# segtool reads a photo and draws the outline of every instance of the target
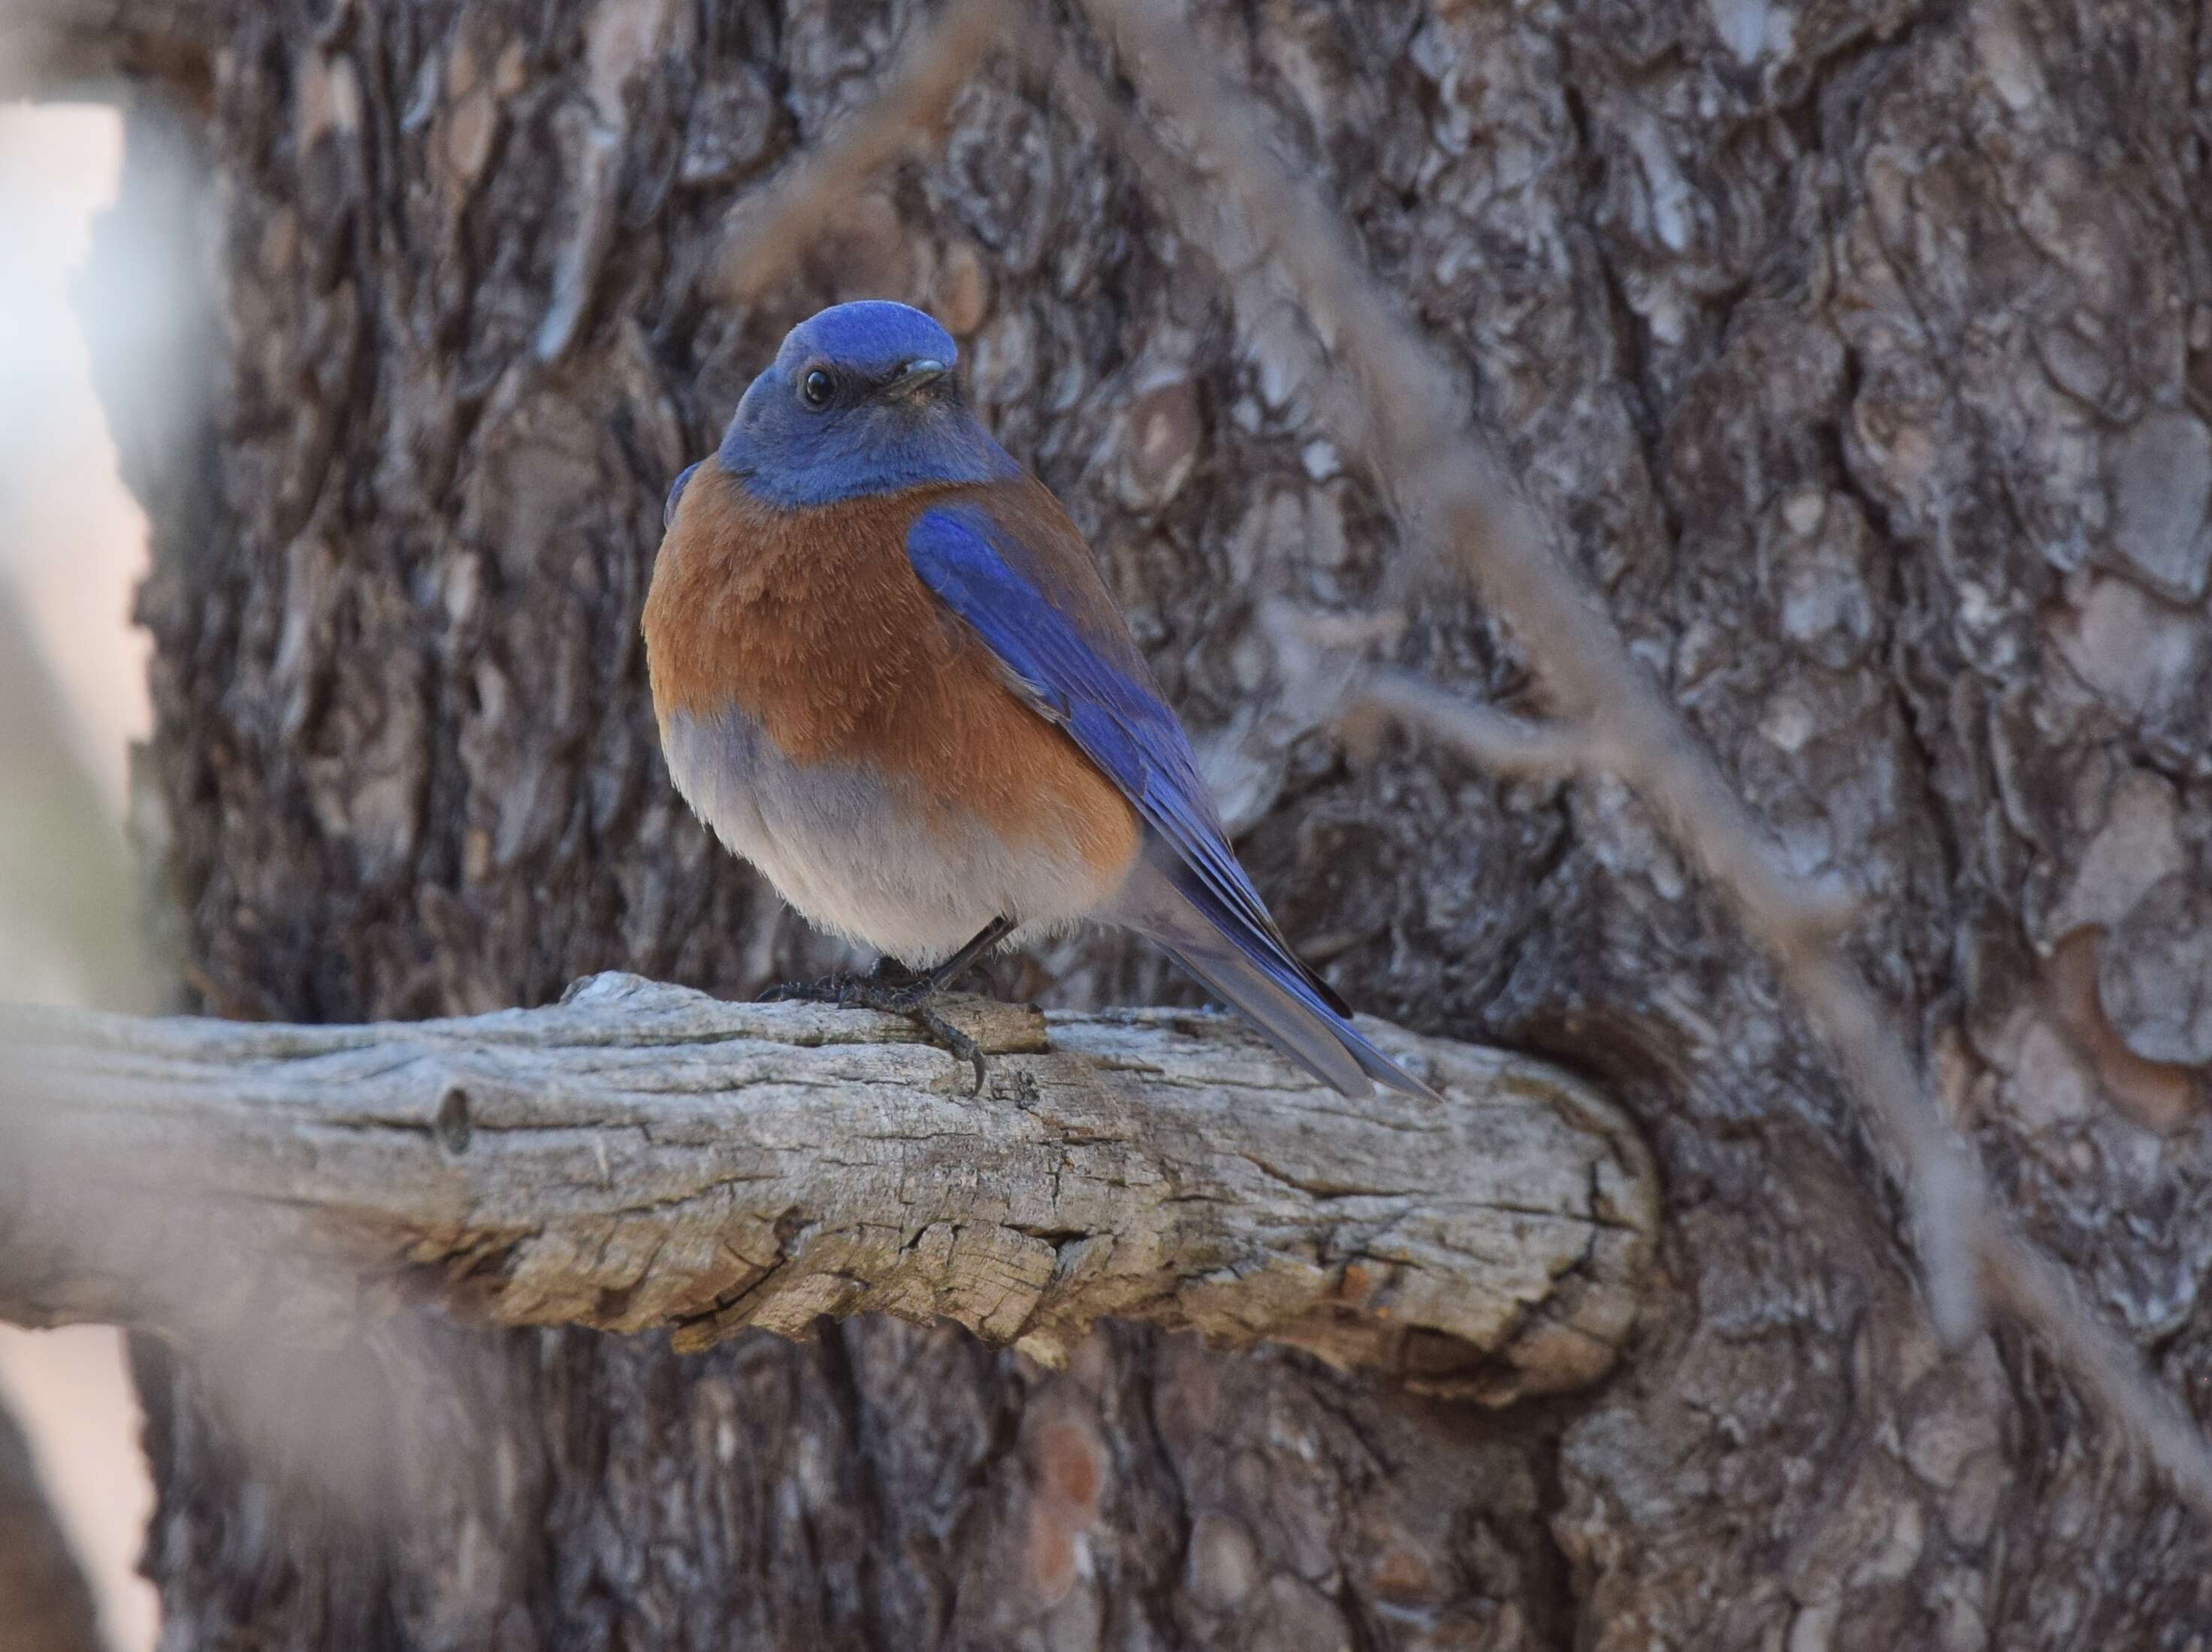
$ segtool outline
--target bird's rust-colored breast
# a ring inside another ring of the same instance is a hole
[[[1109,869],[1133,862],[1141,834],[1135,811],[1065,733],[1014,696],[975,636],[942,608],[915,575],[905,549],[906,532],[921,509],[977,489],[927,487],[803,510],[781,510],[752,498],[710,458],[687,484],[657,557],[643,623],[656,713],[708,717],[734,708],[756,720],[769,739],[796,762],[869,764],[915,779],[933,826],[947,828],[963,816],[986,820],[1010,843],[1073,844],[1091,865]],[[1006,484],[1019,509],[1066,518],[1040,483]]]

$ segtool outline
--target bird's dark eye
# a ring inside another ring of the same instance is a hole
[[[819,410],[827,405],[832,397],[834,387],[830,374],[817,368],[807,373],[802,381],[800,390],[802,399],[810,409]]]

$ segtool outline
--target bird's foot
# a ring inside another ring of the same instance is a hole
[[[834,1004],[851,1007],[872,1007],[853,995],[912,986],[923,978],[888,956],[879,957],[867,973],[837,972],[812,981],[790,981],[772,985],[757,994],[757,1002],[793,1001]]]
[[[984,1054],[975,1040],[951,1023],[935,1007],[943,994],[1018,926],[1016,919],[1000,914],[936,967],[923,972],[912,971],[889,957],[881,957],[868,975],[836,975],[811,983],[786,983],[762,994],[763,1000],[793,999],[833,1003],[844,1007],[867,1008],[909,1018],[927,1033],[935,1043],[973,1066],[975,1078],[970,1095],[979,1095],[987,1078]]]
[[[927,975],[898,986],[866,982],[839,1001],[850,1006],[871,1009],[907,1018],[923,1029],[938,1046],[973,1067],[974,1081],[969,1095],[980,1095],[987,1078],[987,1061],[976,1041],[951,1023],[936,1007],[944,990]]]
[[[833,1004],[841,1007],[867,1009],[909,1019],[927,1034],[933,1042],[972,1066],[975,1078],[969,1094],[979,1095],[987,1078],[987,1060],[976,1041],[951,1023],[935,1006],[945,990],[931,973],[916,974],[886,958],[867,975],[834,975],[815,981],[783,983],[763,992],[759,1001],[805,1001]]]

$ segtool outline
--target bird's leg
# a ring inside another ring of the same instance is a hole
[[[979,1094],[986,1078],[986,1060],[975,1041],[947,1021],[935,1008],[936,1001],[1016,926],[1013,920],[1002,916],[995,918],[951,956],[926,973],[896,986],[871,980],[851,986],[836,999],[840,1004],[903,1016],[914,1021],[941,1047],[973,1066],[975,1080],[970,1094]]]
[[[921,974],[888,954],[881,954],[863,979],[870,984],[888,989],[910,986],[921,977]]]
[[[925,988],[932,995],[947,991],[1017,926],[1014,920],[1003,916],[995,917],[953,954],[911,985]]]
[[[997,917],[944,962],[926,972],[915,972],[888,955],[880,956],[866,975],[841,971],[811,981],[783,981],[763,990],[756,1001],[810,1001],[847,1004],[866,1007],[887,1007],[872,1003],[863,1005],[855,993],[882,999],[905,994],[916,1005],[950,989],[980,958],[1014,929],[1015,920]],[[905,1013],[912,1005],[903,1002],[895,1012]]]
[[[915,1021],[942,1048],[973,1066],[976,1078],[974,1092],[979,1094],[986,1076],[985,1057],[975,1041],[936,1011],[935,1001],[1016,927],[1016,920],[1002,916],[994,918],[951,956],[925,973],[913,974],[888,958],[881,959],[867,976],[833,975],[812,983],[785,983],[763,994],[763,1000],[781,999],[825,1002],[902,1016]]]

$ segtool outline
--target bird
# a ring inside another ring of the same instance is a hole
[[[1183,729],[1153,678],[1079,530],[1056,497],[988,434],[963,398],[955,340],[924,311],[884,299],[832,305],[796,325],[744,393],[718,446],[672,484],[641,623],[662,752],[677,789],[707,827],[814,925],[877,951],[876,973],[781,990],[907,1014],[986,1078],[981,1052],[936,1009],[938,999],[987,953],[1089,920],[1126,928],[1158,945],[1292,1060],[1346,1096],[1370,1096],[1374,1083],[1430,1100],[1436,1093],[1375,1048],[1338,993],[1295,955],[1236,855]]]

